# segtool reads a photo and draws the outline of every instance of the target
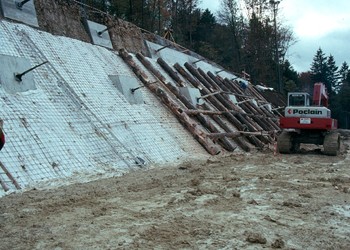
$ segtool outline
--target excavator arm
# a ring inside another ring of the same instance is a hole
[[[324,84],[322,83],[316,83],[314,84],[313,99],[313,105],[316,106],[321,106],[328,107],[328,96],[326,88]]]

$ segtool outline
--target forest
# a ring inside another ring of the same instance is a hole
[[[344,128],[350,128],[350,75],[348,62],[344,62],[340,65],[336,65],[336,60],[332,55],[326,56],[321,47],[316,51],[310,69],[306,72],[296,72],[286,57],[287,50],[297,42],[292,29],[285,25],[279,16],[281,10],[279,6],[281,1],[271,0],[219,0],[221,5],[219,12],[214,14],[208,9],[199,9],[200,0],[79,0],[83,3],[108,13],[110,16],[128,21],[147,31],[160,35],[207,58],[238,75],[249,74],[251,83],[266,85],[285,95],[291,91],[306,91],[312,93],[313,84],[317,82],[325,82],[330,100],[330,107],[333,117],[338,119],[339,127]]]

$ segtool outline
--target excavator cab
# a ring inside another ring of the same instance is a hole
[[[293,92],[288,94],[288,106],[310,106],[310,101],[311,99],[309,94],[307,93],[306,93]]]

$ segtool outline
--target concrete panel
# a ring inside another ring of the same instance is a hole
[[[267,108],[268,111],[272,112],[272,105],[270,103],[262,105]]]
[[[139,89],[144,87],[142,85],[141,87],[136,79],[129,76],[117,75],[109,75],[109,77],[114,85],[118,88],[119,91],[123,94],[130,104],[142,104],[143,102],[143,98],[142,93]]]
[[[203,99],[197,99],[201,97],[201,95],[199,89],[195,88],[186,87],[183,87],[179,88],[181,94],[185,96],[194,106],[199,105],[205,104]]]
[[[229,100],[236,105],[237,105],[238,102],[235,96],[236,95],[229,94],[228,97],[229,95]]]
[[[92,40],[95,45],[99,45],[108,48],[113,49],[113,48],[109,34],[108,30],[106,30],[107,26],[100,24],[87,20],[87,22],[91,37]],[[102,31],[104,31],[104,32],[100,34],[98,33]]]
[[[25,92],[29,90],[35,90],[36,88],[34,80],[33,72],[29,72],[22,77],[22,81],[17,81],[15,77],[16,74],[24,72],[32,67],[29,60],[24,58],[15,57],[4,55],[0,55],[0,83],[4,90],[9,93],[12,94],[19,92]]]
[[[257,107],[259,107],[258,103],[255,99],[251,99],[250,102]]]
[[[0,0],[1,4],[2,14],[3,12],[4,17],[24,23],[35,27],[39,27],[34,2],[34,0],[27,2],[20,8],[18,8],[16,4],[23,2],[19,0]]]

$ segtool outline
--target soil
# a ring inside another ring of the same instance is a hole
[[[156,167],[134,171],[123,176],[100,180],[93,182],[43,190],[38,189],[9,195],[0,199],[0,230],[1,242],[0,249],[198,249],[273,249],[277,248],[290,249],[350,249],[350,158],[348,153],[349,141],[345,140],[343,146],[342,153],[334,157],[323,155],[319,148],[303,148],[298,154],[290,155],[275,154],[272,150],[250,153],[237,153],[224,157],[215,156],[200,162],[189,162],[176,166]]]
[[[92,43],[90,34],[85,19],[101,24],[105,25],[110,28],[109,33],[113,48],[117,51],[122,48],[126,49],[129,53],[136,53],[140,52],[146,55],[149,53],[144,41],[142,32],[140,28],[131,23],[109,16],[104,13],[88,7],[87,6],[83,7],[72,1],[62,0],[36,0],[35,5],[40,29],[55,35],[64,36],[80,40],[88,43]]]

